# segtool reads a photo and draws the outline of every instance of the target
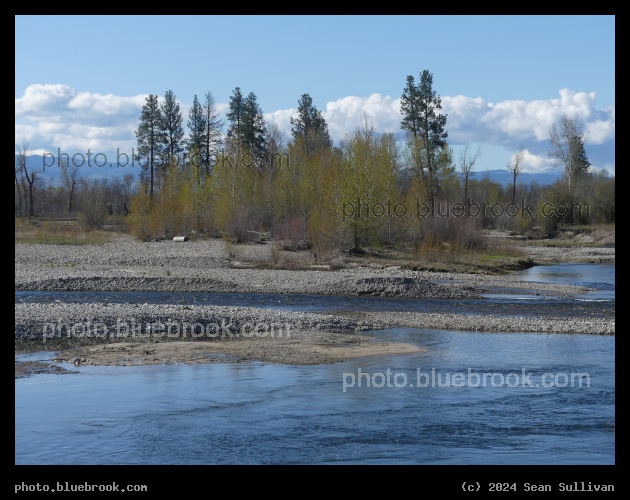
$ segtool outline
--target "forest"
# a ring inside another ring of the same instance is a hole
[[[356,130],[348,131],[338,145],[333,145],[326,121],[308,93],[298,99],[297,117],[291,119],[291,137],[286,137],[274,123],[266,123],[254,92],[245,95],[238,86],[234,89],[224,121],[219,117],[212,92],[206,92],[201,102],[196,95],[185,126],[175,94],[169,89],[159,103],[157,95],[149,95],[143,107],[136,132],[138,164],[142,165],[141,173],[90,181],[79,175],[80,169],[67,162],[61,164],[61,183],[55,186],[47,184],[26,166],[27,144],[19,145],[15,168],[15,224],[56,219],[76,220],[85,229],[113,228],[144,241],[179,236],[194,238],[222,237],[238,243],[256,240],[264,233],[292,248],[310,249],[318,261],[325,261],[339,252],[360,252],[364,249],[401,245],[418,249],[449,248],[462,251],[483,247],[483,229],[502,229],[527,237],[535,234],[553,237],[560,227],[570,225],[609,225],[615,222],[615,179],[604,171],[593,172],[584,147],[584,126],[579,116],[564,116],[549,129],[549,157],[564,176],[551,186],[519,183],[525,149],[516,150],[509,165],[497,166],[511,171],[513,181],[509,187],[474,175],[475,164],[484,151],[465,146],[456,154],[448,142],[447,115],[441,113],[441,99],[433,87],[433,75],[425,69],[417,81],[409,75],[401,97],[401,127],[406,139],[397,141],[393,133],[378,133],[366,116]]]

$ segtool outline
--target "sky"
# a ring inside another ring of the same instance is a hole
[[[553,167],[549,158],[549,128],[565,113],[579,116],[584,124],[586,153],[594,168],[615,172],[615,17],[611,15],[546,16],[500,15],[425,16],[35,16],[15,16],[15,147],[28,143],[29,154],[102,153],[109,162],[137,147],[134,132],[138,128],[141,109],[149,93],[162,97],[171,89],[180,103],[185,122],[194,97],[212,93],[219,112],[224,114],[236,86],[245,94],[254,91],[267,123],[276,123],[288,140],[291,136],[290,118],[297,115],[298,99],[307,92],[324,117],[335,145],[367,119],[379,133],[392,132],[402,140],[400,99],[409,74],[418,82],[424,69],[433,74],[433,87],[447,116],[448,142],[457,155],[466,146],[482,153],[473,170],[504,169],[523,145],[527,152],[522,164],[526,172],[547,172]]]

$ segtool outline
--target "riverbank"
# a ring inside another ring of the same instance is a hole
[[[430,271],[383,263],[379,265],[367,258],[363,266],[353,257],[333,270],[313,267],[301,269],[260,269],[250,264],[271,259],[271,245],[248,244],[235,246],[218,239],[186,242],[161,241],[141,242],[124,235],[117,235],[109,242],[99,245],[15,244],[15,290],[68,291],[128,291],[239,293],[321,294],[337,296],[360,295],[395,297],[449,299],[460,298],[480,298],[482,293],[507,287],[563,294],[588,290],[562,285],[534,284],[516,280],[508,274],[488,274]],[[521,249],[542,260],[581,257],[583,261],[605,255],[614,262],[614,248],[579,247],[569,250],[557,247],[525,246]]]
[[[224,362],[228,359],[249,359],[273,363],[300,364],[332,363],[353,357],[421,352],[417,347],[400,344],[379,345],[359,332],[398,327],[504,332],[567,333],[601,335],[615,335],[615,320],[610,318],[530,317],[458,314],[370,312],[303,313],[260,308],[192,305],[24,303],[15,305],[16,354],[19,342],[30,341],[41,344],[37,349],[50,350],[55,338],[106,338],[106,342],[89,345],[55,345],[59,360],[85,359],[88,364],[120,364]],[[592,289],[580,286],[521,281],[513,276],[421,271],[392,266],[344,267],[334,270],[302,270],[243,268],[240,263],[264,258],[270,245],[240,245],[238,262],[231,257],[223,240],[190,241],[179,243],[168,241],[140,242],[121,235],[107,243],[96,245],[15,244],[15,290],[247,293],[309,294],[337,296],[362,296],[443,299],[483,299],[484,294],[518,295],[525,293],[551,298],[585,293]],[[551,250],[547,247],[531,247],[540,255]],[[582,253],[592,252],[594,247],[582,247]],[[112,340],[119,350],[106,348]],[[279,326],[285,329],[284,336],[277,336]],[[553,247],[554,252],[568,252]]]
[[[579,263],[615,263],[615,247],[597,246],[560,245],[540,245],[530,245],[525,248],[531,258],[536,262],[540,264],[548,264],[564,262]]]
[[[233,363],[252,361],[298,365],[330,364],[356,358],[366,357],[424,353],[429,351],[408,343],[378,342],[369,337],[325,332],[295,332],[291,338],[243,338],[210,342],[205,341],[122,342],[104,343],[67,348],[58,352],[52,360],[57,363],[71,363],[77,366],[140,366],[182,363],[191,365],[198,364]]]

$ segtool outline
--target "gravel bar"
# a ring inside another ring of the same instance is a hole
[[[508,276],[489,276],[404,270],[396,267],[380,269],[368,268],[344,268],[333,271],[309,270],[233,269],[223,240],[192,241],[179,243],[170,241],[140,242],[128,236],[119,236],[113,241],[100,245],[15,244],[15,290],[66,291],[128,291],[244,293],[318,294],[344,296],[363,295],[391,297],[440,298],[449,299],[480,298],[482,293],[495,291],[500,294],[505,287],[554,294],[572,294],[584,292],[590,289],[568,285],[525,282]],[[269,261],[270,245],[239,245],[240,258],[262,261]]]
[[[585,293],[589,288],[570,285],[526,282],[507,275],[497,276],[411,271],[398,268],[344,268],[333,271],[305,270],[234,269],[226,244],[221,240],[191,241],[179,243],[171,241],[140,242],[128,236],[117,236],[110,242],[100,245],[15,244],[15,290],[102,291],[145,291],[245,293],[320,294],[339,296],[360,295],[452,299],[479,298],[485,293],[521,293],[525,289],[539,294],[562,295]],[[546,318],[407,313],[346,313],[326,314],[280,311],[245,307],[130,304],[15,304],[15,339],[42,338],[56,324],[69,326],[79,332],[88,328],[88,322],[110,332],[124,331],[126,325],[146,328],[146,324],[195,324],[207,334],[209,327],[222,329],[225,322],[232,325],[231,333],[250,331],[252,325],[289,324],[294,331],[352,332],[401,326],[406,327],[473,331],[614,334],[614,319],[574,318]],[[271,245],[238,245],[239,259],[269,261]]]
[[[248,307],[164,305],[146,304],[109,304],[105,303],[73,304],[55,303],[51,304],[25,303],[15,305],[15,337],[21,339],[61,338],[68,337],[106,337],[142,339],[155,338],[169,339],[184,336],[208,340],[245,337],[290,336],[292,331],[355,332],[383,327],[380,322],[369,323],[360,319],[328,314],[297,312]]]

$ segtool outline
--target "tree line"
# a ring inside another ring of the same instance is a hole
[[[119,227],[126,226],[125,218],[130,212],[130,201],[137,188],[137,180],[133,174],[126,174],[122,177],[94,179],[81,178],[79,175],[80,167],[72,165],[65,161],[60,161],[61,179],[60,185],[49,184],[33,170],[29,171],[26,160],[29,150],[28,142],[17,147],[18,151],[15,167],[15,216],[22,218],[42,217],[55,218],[78,217],[86,228],[97,229],[107,222]]]
[[[592,175],[584,146],[583,126],[579,118],[564,115],[558,124],[550,127],[549,156],[564,173],[564,179],[552,186],[525,185],[518,182],[524,155],[522,146],[506,167],[514,176],[510,188],[486,179],[475,179],[473,168],[482,151],[463,148],[457,157],[448,142],[447,115],[441,112],[441,99],[433,87],[433,75],[425,69],[417,81],[409,75],[401,97],[401,128],[405,133],[405,141],[397,141],[392,133],[378,133],[366,117],[335,146],[330,137],[326,120],[306,92],[298,101],[297,117],[291,119],[291,137],[286,137],[275,124],[266,123],[254,92],[244,93],[237,86],[230,97],[226,123],[219,117],[212,92],[206,92],[201,102],[195,94],[184,132],[183,116],[173,91],[167,91],[160,105],[157,95],[147,96],[136,133],[138,159],[143,159],[139,182],[131,189],[123,182],[116,187],[126,192],[109,212],[119,211],[132,234],[141,239],[187,235],[224,235],[245,241],[254,232],[271,231],[274,235],[309,246],[321,257],[333,249],[401,243],[415,244],[452,225],[452,234],[463,233],[465,228],[502,227],[527,231],[541,224],[550,233],[561,223],[614,223],[614,178],[602,173]],[[65,199],[68,211],[73,211],[72,198],[84,199],[95,186],[79,185],[66,165],[62,186],[57,189],[38,187],[23,165],[16,164],[16,210],[23,216],[52,209],[54,196]],[[588,213],[563,213],[541,219],[529,216],[529,211],[518,217],[495,213],[473,214],[469,208],[483,204],[516,205],[518,201],[537,210],[545,203],[563,204],[588,203]],[[462,210],[449,216],[418,217],[419,205],[436,207],[461,205]],[[25,197],[27,191],[41,197],[46,190],[46,203]],[[103,192],[113,186],[102,186]]]

